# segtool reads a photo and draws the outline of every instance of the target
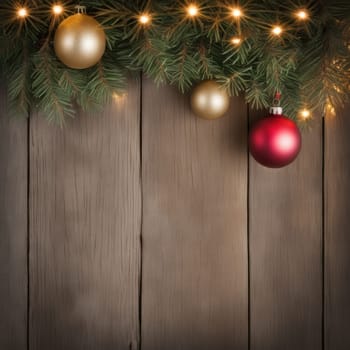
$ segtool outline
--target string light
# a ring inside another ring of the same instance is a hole
[[[282,34],[283,30],[281,26],[275,26],[271,29],[273,30],[271,31],[273,35],[278,36],[280,36]]]
[[[240,45],[242,41],[243,40],[239,37],[232,37],[231,39],[231,43],[236,46]]]
[[[139,23],[143,24],[144,25],[149,24],[151,20],[151,18],[149,14],[145,13],[141,15],[140,15],[139,19]]]
[[[333,86],[334,90],[338,93],[342,93],[342,91],[338,86],[334,84]]]
[[[309,119],[311,115],[311,113],[308,109],[304,109],[300,111],[300,117],[304,120]]]
[[[112,94],[113,98],[117,104],[119,104],[123,102],[123,100],[124,102],[127,96],[127,93],[116,93],[116,92]]]
[[[233,8],[231,12],[232,16],[235,18],[240,18],[242,15],[242,10],[239,8]]]
[[[199,14],[199,10],[197,6],[194,4],[192,4],[187,7],[187,12],[188,16],[193,17],[197,16]]]
[[[305,10],[299,10],[296,14],[297,18],[301,20],[307,20],[309,17],[309,13]]]
[[[23,8],[19,8],[17,11],[17,14],[19,18],[26,18],[28,15],[28,11],[25,7],[21,7]]]
[[[334,117],[336,116],[336,112],[335,107],[331,104],[333,103],[327,102],[326,107],[326,116]]]
[[[55,15],[59,15],[63,13],[64,10],[62,6],[57,4],[58,5],[54,5],[52,8],[52,10]]]

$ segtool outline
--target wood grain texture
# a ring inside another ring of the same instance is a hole
[[[326,117],[325,122],[325,350],[348,350],[350,346],[350,233],[349,219],[350,215],[350,105],[349,105],[335,117]]]
[[[150,80],[144,80],[143,93],[143,117],[142,121],[143,139],[143,255],[142,316],[142,350],[212,350],[247,349],[248,338],[247,273],[247,169],[246,146],[247,116],[246,107],[242,99],[234,97],[228,116],[216,121],[202,120],[191,114],[187,95],[183,96],[171,87],[156,88]]]
[[[13,350],[26,350],[27,318],[27,181],[27,120],[10,120],[6,112],[7,108],[5,93],[1,88],[0,93],[0,209],[0,324],[0,349]]]
[[[31,282],[30,315],[30,345],[32,350],[90,350],[137,350],[139,333],[138,299],[140,260],[141,200],[140,177],[140,93],[139,84],[133,83],[129,89],[127,98],[107,107],[102,115],[90,117],[82,115],[70,122],[66,129],[61,130],[40,117],[33,118],[30,130],[30,179],[30,278]]]
[[[297,160],[287,167],[278,170],[263,168],[250,157],[250,198],[249,203],[251,294],[251,350],[258,350],[320,350],[322,346],[322,126],[320,122],[315,121],[312,131],[304,131],[302,150]],[[252,112],[251,121],[257,119],[258,115]]]

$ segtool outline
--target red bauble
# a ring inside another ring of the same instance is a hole
[[[252,129],[249,137],[250,151],[255,160],[264,166],[271,168],[278,168],[283,167],[293,162],[300,152],[301,146],[301,134],[295,122],[284,116],[280,108],[273,110],[272,108],[269,115],[255,124]],[[272,114],[277,111],[278,114]]]

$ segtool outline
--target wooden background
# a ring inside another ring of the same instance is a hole
[[[29,120],[9,120],[6,115],[5,91],[0,93],[0,350],[248,350],[348,350],[350,346],[350,117],[344,110],[334,118],[317,118],[311,131],[305,132],[303,149],[297,161],[287,168],[273,171],[262,167],[248,156],[247,137],[250,122],[262,115],[250,111],[240,98],[233,98],[228,116],[214,122],[201,120],[191,115],[188,99],[169,87],[158,89],[148,80],[131,83],[126,98],[115,102],[98,117],[79,116],[63,130],[48,124],[41,116],[32,114]]]

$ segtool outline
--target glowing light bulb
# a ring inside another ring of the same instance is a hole
[[[274,26],[272,29],[272,34],[276,36],[280,36],[282,34],[283,30],[280,26]]]
[[[55,15],[59,15],[63,13],[63,7],[60,5],[54,5],[52,8],[52,10]]]
[[[303,109],[300,113],[301,118],[305,120],[309,118],[310,118],[311,114],[311,112],[309,110],[305,109]]]
[[[148,24],[148,22],[149,24],[151,19],[150,15],[149,15],[145,13],[141,15],[140,14],[139,21],[140,23],[144,25]]]
[[[337,85],[333,85],[334,90],[339,93],[343,92],[342,91]]]
[[[187,12],[190,17],[194,17],[198,15],[199,11],[198,7],[196,5],[192,4],[193,5],[189,5],[187,9]]]
[[[115,93],[117,92],[113,93],[113,95],[112,95],[115,101],[119,103],[125,100],[127,95],[126,93]]]
[[[243,40],[239,37],[235,37],[231,38],[231,43],[236,46],[240,45],[242,41]]]
[[[329,102],[326,105],[326,115],[331,117],[335,117],[336,115],[336,111],[334,106]]]
[[[232,16],[236,18],[240,18],[242,15],[242,13],[241,9],[237,8],[233,8],[231,14],[232,12]]]
[[[28,10],[26,8],[22,7],[23,8],[19,8],[17,12],[18,17],[23,18],[27,17],[28,15]]]
[[[296,14],[297,18],[301,20],[307,20],[309,17],[309,13],[305,10],[299,10]]]

